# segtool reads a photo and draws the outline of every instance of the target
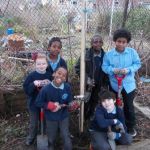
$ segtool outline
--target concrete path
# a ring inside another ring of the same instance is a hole
[[[133,145],[127,146],[117,146],[117,150],[150,150],[150,139],[145,139],[145,140],[135,143],[131,144]]]

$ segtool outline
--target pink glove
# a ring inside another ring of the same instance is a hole
[[[54,102],[48,102],[47,107],[48,110],[53,111],[57,108],[57,107]]]
[[[80,105],[78,101],[74,101],[70,103],[69,106],[69,112],[74,111],[80,107]]]

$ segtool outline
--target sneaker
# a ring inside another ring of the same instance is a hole
[[[137,131],[133,128],[129,129],[128,128],[128,133],[133,137],[135,137],[137,135]]]

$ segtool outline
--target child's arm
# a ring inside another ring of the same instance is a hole
[[[139,56],[137,52],[133,49],[132,58],[132,65],[124,69],[127,69],[128,71],[128,73],[136,72],[141,66],[141,64]]]
[[[35,104],[37,107],[43,108],[47,110],[49,110],[53,112],[59,111],[58,110],[62,107],[60,107],[59,103],[50,101],[47,101],[47,97],[46,94],[47,96],[46,92],[47,94],[46,88],[42,88],[42,89],[39,93],[36,99]]]
[[[124,128],[124,129],[126,133],[127,128],[125,124],[125,118],[123,110],[120,108],[118,108],[118,112],[116,120],[117,118],[122,124]]]
[[[23,84],[23,88],[25,92],[28,96],[32,95],[35,91],[36,89],[36,85],[35,87],[33,79],[31,75],[29,75],[26,79],[24,83]]]
[[[106,128],[113,125],[117,123],[118,122],[113,119],[105,119],[104,114],[104,113],[101,109],[97,108],[96,111],[95,116],[96,114],[96,119],[99,126],[99,127],[104,128]]]
[[[104,56],[103,60],[102,69],[106,74],[113,75],[114,73],[114,69],[116,68],[113,68],[110,64],[110,62],[108,58],[108,54],[106,53]]]
[[[46,101],[46,91],[44,86],[39,93],[36,99],[35,104],[36,106],[42,108],[40,107],[44,108],[47,108],[47,104],[48,105]]]

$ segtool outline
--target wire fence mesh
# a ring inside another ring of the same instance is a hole
[[[72,69],[76,61],[80,55],[82,22],[82,12],[86,13],[87,18],[86,27],[86,47],[90,47],[90,38],[96,33],[100,33],[105,41],[103,46],[106,51],[114,46],[112,42],[112,35],[115,30],[122,27],[125,27],[131,31],[132,35],[132,40],[129,45],[137,50],[140,55],[143,65],[139,72],[137,77],[143,76],[148,77],[150,76],[150,69],[149,65],[150,59],[150,27],[149,29],[150,21],[150,2],[145,0],[91,0],[86,0],[86,7],[83,8],[83,0],[1,0],[0,3],[0,90],[4,89],[9,86],[15,87],[22,84],[24,78],[29,71],[32,70],[33,62],[29,60],[32,52],[47,50],[48,41],[51,37],[56,36],[60,37],[63,43],[62,54],[68,64],[69,71],[75,96],[77,93],[78,95],[79,85],[78,77],[74,76]],[[138,92],[139,95],[143,96],[143,90],[148,84],[140,84]],[[12,28],[16,34],[9,35],[11,31]],[[75,127],[77,119],[73,118],[73,123]],[[10,40],[14,41],[16,42],[12,44]]]
[[[114,46],[112,42],[112,35],[115,30],[122,27],[125,27],[131,31],[132,35],[132,40],[129,45],[137,50],[140,55],[143,65],[139,72],[139,76],[150,76],[150,67],[147,65],[150,60],[150,46],[149,42],[150,38],[150,30],[149,26],[150,22],[150,2],[143,0],[124,0],[120,1],[116,0],[86,0],[86,6],[83,8],[83,1],[75,0],[0,0],[0,37],[1,41],[0,46],[0,64],[1,78],[0,83],[2,88],[7,85],[16,85],[21,84],[27,72],[29,72],[33,66],[33,62],[19,59],[15,59],[19,57],[27,59],[31,57],[31,53],[38,51],[46,51],[49,39],[54,36],[57,36],[61,38],[63,44],[62,55],[67,60],[70,75],[72,80],[79,80],[73,76],[73,67],[80,54],[80,53],[82,22],[82,13],[85,12],[87,17],[86,22],[86,47],[90,47],[90,37],[96,33],[100,33],[104,40],[104,49],[107,50]],[[72,81],[74,86],[77,84]],[[14,31],[14,35],[10,33]]]

